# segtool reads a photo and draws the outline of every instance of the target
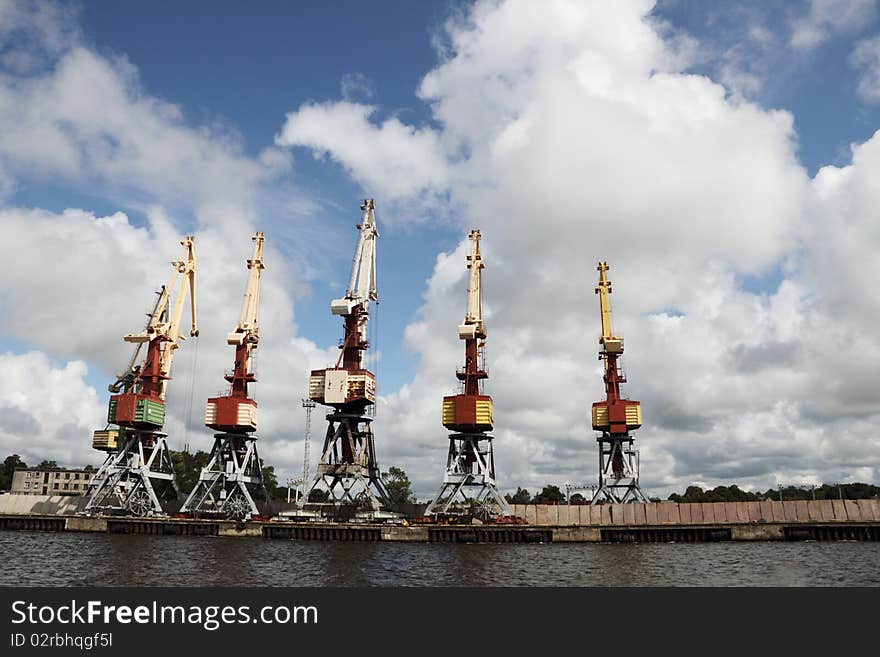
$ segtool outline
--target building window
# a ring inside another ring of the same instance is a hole
[[[24,489],[26,489],[26,490],[30,488],[30,484],[29,482],[25,482],[24,485]]]
[[[77,483],[72,484],[72,490],[78,490],[79,488],[79,484]]]
[[[65,473],[64,479],[69,480],[71,476],[70,473]]]
[[[59,483],[55,482],[57,483],[53,483],[53,490],[58,490],[59,488]]]

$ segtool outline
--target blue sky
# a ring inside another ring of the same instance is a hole
[[[631,394],[644,402],[646,463],[656,490],[741,477],[743,486],[876,476],[875,460],[847,456],[874,449],[869,428],[854,429],[849,451],[826,451],[846,418],[880,416],[858,376],[826,371],[830,333],[857,334],[874,316],[873,298],[842,298],[844,283],[870,279],[863,250],[874,244],[872,185],[874,134],[880,124],[880,28],[877,3],[864,0],[786,2],[632,1],[597,10],[579,2],[188,2],[44,4],[0,0],[0,211],[8,212],[11,248],[64,248],[58,217],[70,207],[101,218],[123,211],[128,219],[113,228],[116,248],[147,244],[152,251],[107,265],[97,220],[77,215],[67,219],[93,241],[82,262],[117,268],[111,282],[82,266],[75,286],[33,270],[12,250],[0,300],[28,309],[28,317],[7,316],[0,345],[21,366],[28,350],[48,357],[47,382],[71,360],[84,361],[82,403],[102,407],[123,334],[147,302],[121,286],[158,285],[167,277],[157,240],[196,229],[229,261],[201,279],[206,301],[203,336],[230,330],[237,316],[245,226],[264,229],[281,262],[267,261],[266,282],[274,288],[263,345],[267,368],[266,405],[268,454],[284,472],[300,461],[301,408],[280,421],[305,384],[307,369],[331,355],[342,328],[328,308],[348,282],[361,198],[377,198],[379,306],[372,323],[378,335],[380,411],[397,433],[380,450],[428,489],[445,454],[444,434],[434,415],[463,357],[455,328],[464,312],[466,287],[461,245],[471,227],[483,228],[491,380],[511,484],[589,479],[595,455],[585,413],[601,388],[594,353],[594,260],[611,260],[618,320],[627,336]],[[220,341],[202,351],[199,395],[217,392],[219,364],[230,359]],[[69,317],[99,304],[110,289],[117,305],[106,315],[66,326]],[[0,445],[4,444],[2,404],[22,404],[20,390],[0,391]],[[860,344],[851,361],[867,368],[875,344]],[[178,362],[181,377],[193,358],[186,345]],[[549,395],[546,380],[579,395]],[[91,409],[78,420],[86,428],[104,411]],[[191,434],[200,429],[197,417],[179,419]],[[754,426],[771,427],[765,441],[753,439]],[[64,107],[40,105],[33,88]],[[89,113],[109,122],[106,131],[93,125]],[[796,435],[801,455],[786,452]]]

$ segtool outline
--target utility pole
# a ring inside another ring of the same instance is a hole
[[[316,406],[315,402],[306,398],[302,398],[302,405],[306,410],[306,419],[304,437],[304,453],[302,473],[300,481],[301,487],[301,493],[298,505],[301,509],[306,501],[306,488],[309,476],[310,464],[310,446],[311,424],[311,412]]]

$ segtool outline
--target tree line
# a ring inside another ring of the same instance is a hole
[[[789,486],[768,489],[763,492],[751,492],[740,489],[736,484],[704,490],[696,485],[688,486],[683,494],[673,493],[667,499],[676,502],[742,502],[746,501],[783,500],[867,499],[880,496],[880,486],[856,482],[837,484],[823,484],[819,486]],[[194,452],[171,450],[170,455],[178,486],[185,496],[196,486],[201,471],[208,463],[211,454],[201,450]],[[393,466],[381,475],[394,508],[417,503],[411,487],[411,482],[403,469]],[[548,484],[533,496],[527,489],[518,486],[515,493],[504,495],[509,504],[566,504],[566,497],[558,485]],[[18,454],[11,454],[0,464],[0,490],[10,490],[15,469],[28,467]],[[285,500],[287,495],[286,486],[279,485],[274,467],[265,465],[261,462],[264,482],[271,500]],[[328,491],[317,489],[310,493],[309,502],[319,503],[329,501]],[[42,460],[37,467],[65,469],[59,467],[54,460]],[[571,495],[571,503],[582,504],[590,501],[579,493]],[[82,469],[94,472],[95,466],[87,465]],[[658,497],[651,500],[660,501]]]
[[[201,471],[209,463],[210,453],[200,450],[195,452],[170,450],[169,454],[174,471],[176,481],[182,495],[188,495],[198,482]],[[392,504],[396,507],[418,503],[412,492],[410,479],[401,468],[392,466],[381,475]],[[263,479],[270,500],[277,501],[286,500],[287,494],[286,485],[279,485],[274,466],[266,465],[261,461]],[[18,454],[11,454],[0,465],[0,490],[10,490],[15,470],[29,467]],[[326,502],[330,498],[327,491],[317,489],[312,491],[309,497],[310,502]],[[55,460],[42,460],[37,467],[61,469]],[[89,471],[97,470],[93,465],[87,465],[82,470]]]
[[[736,485],[720,486],[704,491],[700,486],[688,486],[684,494],[672,493],[668,499],[677,502],[734,502],[771,500],[776,501],[843,499],[855,500],[872,498],[880,496],[880,487],[860,482],[836,484],[823,484],[819,486],[788,486],[768,489],[764,492],[755,492],[743,491]]]
[[[872,498],[880,496],[880,487],[860,482],[837,484],[823,484],[819,486],[798,486],[792,485],[768,490],[764,492],[751,492],[740,489],[737,485],[721,486],[706,490],[696,485],[688,486],[683,494],[673,493],[667,497],[669,501],[690,503],[701,502],[737,502],[770,500],[777,501],[841,499],[855,500]],[[547,485],[538,493],[532,496],[528,490],[518,486],[516,493],[504,495],[509,504],[559,504],[566,503],[566,496],[556,485]],[[577,492],[569,498],[572,504],[582,504],[590,501]],[[659,502],[660,498],[650,498],[654,502]]]

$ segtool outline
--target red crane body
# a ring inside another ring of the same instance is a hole
[[[232,385],[228,395],[208,399],[205,417],[205,425],[215,430],[232,433],[249,433],[257,430],[257,402],[248,397],[248,384],[256,382],[256,377],[252,369],[253,350],[257,348],[259,341],[259,324],[258,319],[261,273],[265,267],[262,257],[264,234],[258,231],[252,238],[254,242],[254,250],[252,258],[247,260],[247,267],[250,272],[240,321],[236,328],[227,338],[227,343],[235,346],[235,357],[233,370],[225,375],[224,379]]]
[[[641,425],[641,409],[640,402],[622,398],[619,385],[627,380],[619,367],[618,360],[624,350],[624,338],[613,333],[610,304],[611,284],[605,275],[609,268],[606,262],[600,262],[598,268],[600,275],[599,282],[595,290],[600,296],[600,306],[602,317],[602,332],[599,357],[605,363],[603,376],[605,387],[606,399],[592,404],[592,425],[594,430],[602,431],[604,437],[611,439],[628,439],[630,430],[638,429]],[[612,459],[612,468],[615,475],[621,476],[624,470],[623,457],[618,449]]]

